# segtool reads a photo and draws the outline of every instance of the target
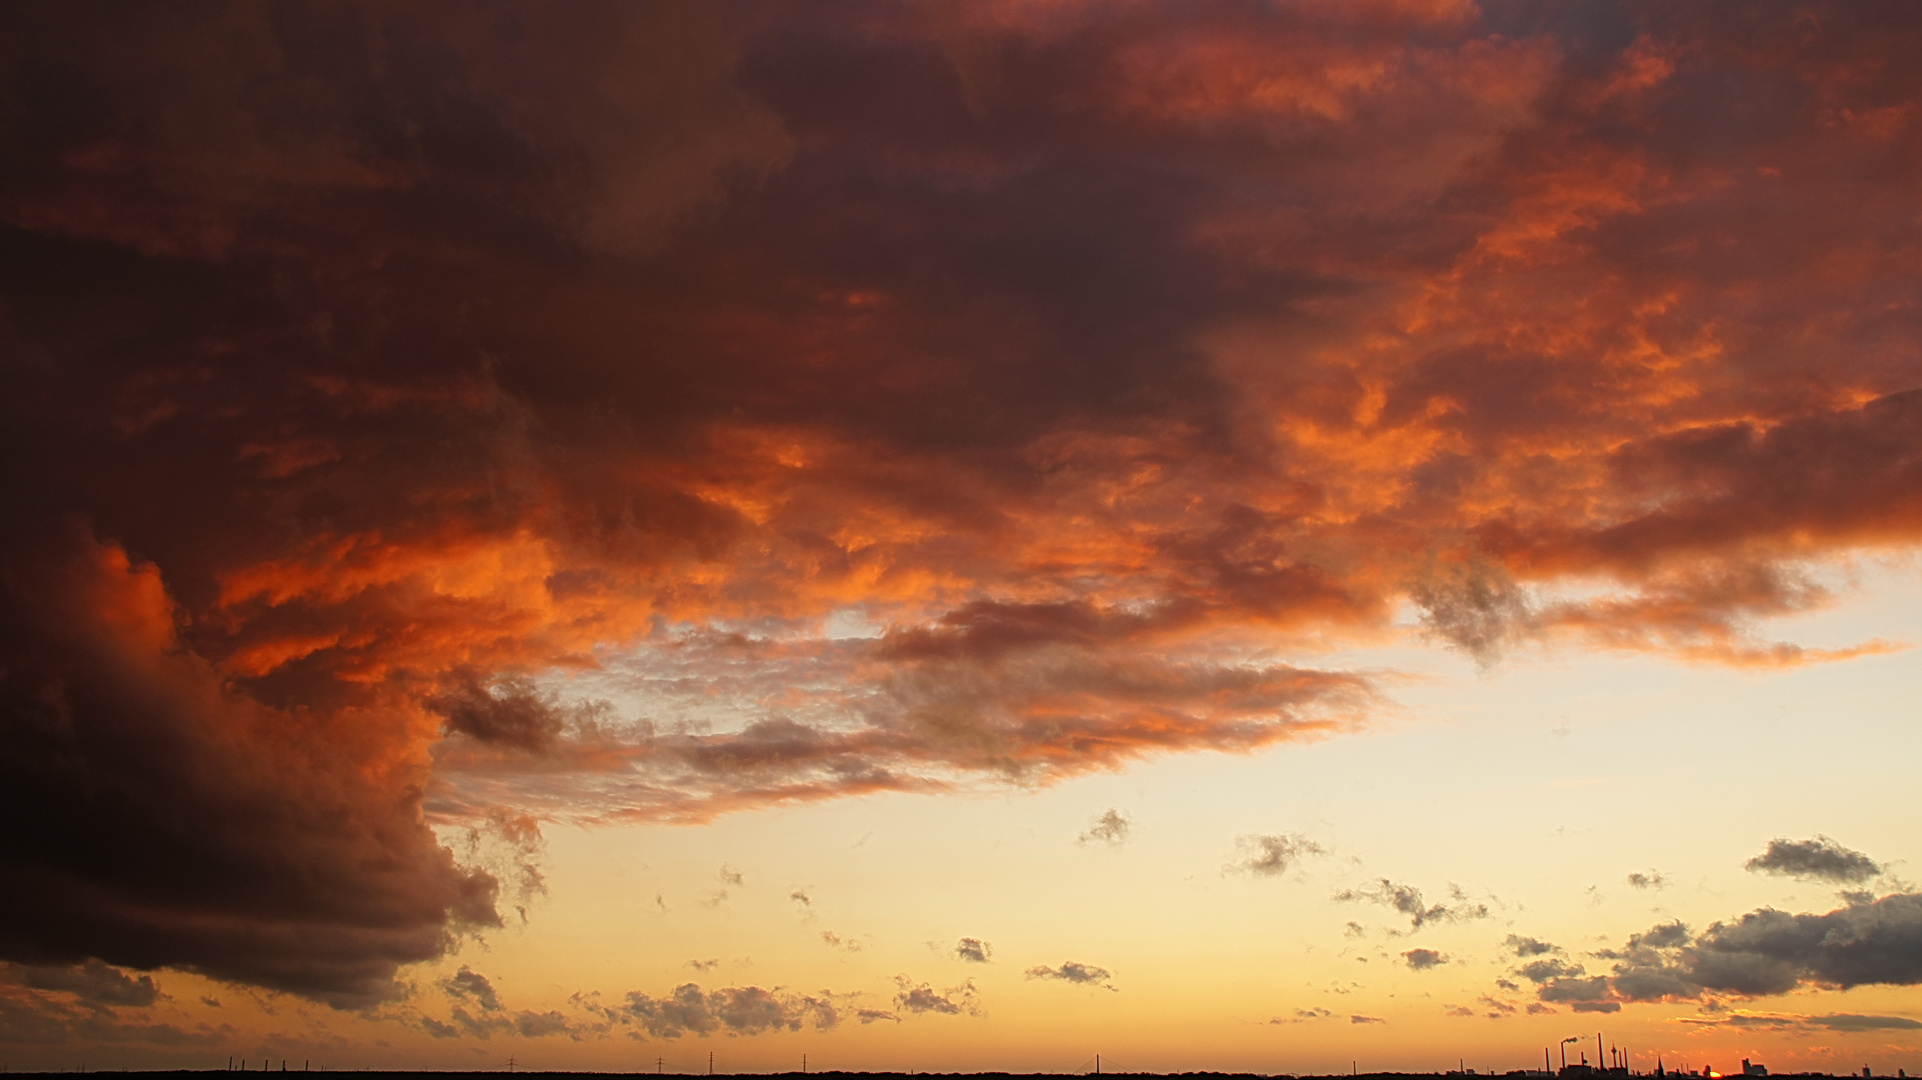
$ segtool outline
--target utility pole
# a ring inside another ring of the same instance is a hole
[[[664,1063],[664,1057],[660,1056],[657,1056],[657,1075],[661,1075]]]
[[[511,1055],[507,1062],[507,1070],[511,1073],[515,1070],[516,1064],[516,1059]]]
[[[1098,1053],[1095,1057],[1095,1075],[1099,1076],[1101,1072],[1101,1067],[1100,1056]]]
[[[804,1052],[802,1056],[802,1073],[806,1074],[808,1070],[808,1063],[807,1054]]]
[[[707,1075],[713,1075],[713,1064],[714,1052],[710,1051],[708,1055],[708,1064]]]

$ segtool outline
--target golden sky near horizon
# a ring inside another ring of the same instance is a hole
[[[184,7],[7,4],[0,25],[0,347],[7,373],[0,614],[0,1044],[11,1067],[210,1065],[232,1056],[344,1066],[626,1068],[834,1068],[1075,1070],[1098,1052],[1120,1069],[1523,1068],[1601,1031],[1639,1067],[1922,1068],[1922,894],[1912,882],[1922,464],[1922,18],[1910,4],[1308,0],[380,4],[212,0]]]

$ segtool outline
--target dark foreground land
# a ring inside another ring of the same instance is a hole
[[[1187,1080],[1419,1080],[1500,1080],[1504,1076],[1548,1079],[1542,1072],[1383,1072],[1134,1072],[1103,1069],[1102,1076],[1124,1076],[1181,1078]],[[772,1080],[1060,1080],[1065,1076],[1088,1076],[1088,1072],[836,1072],[817,1070],[810,1072],[713,1072],[712,1076],[766,1076]],[[314,1068],[310,1070],[291,1068],[285,1072],[301,1072],[327,1080],[449,1080],[468,1078],[498,1080],[510,1072],[503,1067],[485,1072],[417,1070],[408,1073],[376,1068]],[[519,1080],[583,1080],[592,1076],[710,1076],[705,1072],[656,1072],[650,1068],[628,1072],[538,1072],[519,1067],[510,1074]],[[157,1078],[201,1078],[210,1072],[239,1072],[234,1068],[90,1068],[89,1072],[124,1072]],[[1769,1080],[1835,1080],[1835,1072],[1772,1072]],[[8,1077],[73,1076],[80,1071],[69,1068],[60,1072],[8,1072]],[[1859,1072],[1844,1072],[1840,1080],[1865,1080]],[[1672,1080],[1698,1080],[1677,1072],[1667,1072]],[[1894,1080],[1878,1072],[1873,1080]],[[1653,1072],[1636,1072],[1635,1077],[1653,1076]]]

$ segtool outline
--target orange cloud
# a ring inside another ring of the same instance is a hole
[[[51,8],[22,15],[3,69],[19,105],[0,119],[6,364],[2,787],[74,816],[77,842],[52,855],[20,837],[0,846],[0,869],[50,876],[10,917],[0,957],[180,966],[347,1001],[377,997],[397,965],[437,954],[445,927],[489,922],[498,881],[457,867],[424,824],[510,808],[584,820],[691,819],[774,801],[1054,779],[1170,751],[1242,752],[1357,725],[1383,700],[1365,677],[1307,666],[1311,650],[1396,637],[1411,604],[1430,637],[1487,659],[1518,643],[1660,652],[1686,662],[1776,666],[1863,654],[1768,641],[1766,620],[1827,604],[1820,568],[1922,536],[1916,216],[1915,32],[1861,4],[1771,21],[1730,6],[1615,6],[1610,17],[1454,3],[1197,4],[838,7],[824,14],[593,3],[570,15],[371,5],[214,6],[201,21]],[[250,883],[263,865],[320,886],[308,901]],[[172,740],[137,771],[117,746],[127,731]],[[124,786],[111,816],[77,795],[94,775]],[[141,823],[138,868],[115,863],[121,819]]]

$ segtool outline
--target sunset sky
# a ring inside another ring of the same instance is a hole
[[[0,29],[0,1060],[8,1068],[249,1067],[666,1070],[912,1069],[1349,1071],[1530,1068],[1625,1047],[1633,1066],[1922,1074],[1922,27],[1908,2],[1533,0],[199,0],[154,4],[3,0]]]

